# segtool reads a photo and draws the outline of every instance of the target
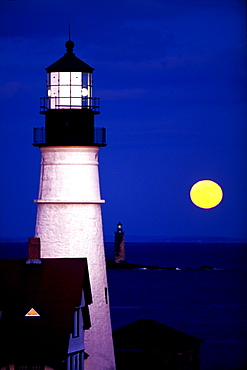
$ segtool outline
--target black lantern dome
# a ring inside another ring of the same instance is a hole
[[[52,64],[48,67],[46,69],[47,72],[76,72],[80,71],[86,73],[92,73],[94,69],[77,57],[75,55],[73,51],[74,47],[74,42],[70,40],[68,40],[65,44],[66,49],[67,51],[62,58],[61,58]]]
[[[45,114],[46,119],[45,124],[45,130],[35,129],[34,146],[71,146],[75,145],[92,146],[105,146],[105,129],[94,129],[94,115],[99,113],[99,98],[94,98],[92,91],[92,74],[94,69],[77,57],[75,55],[73,51],[74,47],[74,42],[69,40],[65,43],[66,49],[64,56],[46,68],[47,74],[47,96],[41,99],[41,109],[40,113]],[[42,132],[42,138],[37,137]]]

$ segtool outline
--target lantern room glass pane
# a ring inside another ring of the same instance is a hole
[[[70,85],[70,72],[60,72],[59,84],[62,85]]]
[[[81,97],[81,86],[71,86],[71,97],[77,97],[77,98]]]
[[[71,107],[76,108],[81,108],[81,86],[71,86]]]
[[[58,85],[58,72],[51,72],[50,77],[50,85]]]
[[[60,84],[59,89],[59,98],[60,96],[59,103],[59,107],[57,108],[65,109],[70,107],[70,86],[61,86]]]
[[[82,73],[80,72],[71,72],[71,85],[74,85],[81,86],[82,82],[81,79],[83,78],[81,77]]]
[[[87,95],[89,98],[92,97],[92,87],[91,83],[92,77],[91,79],[92,74],[90,73],[83,73],[82,80],[82,87],[83,89],[87,89],[88,92]]]
[[[59,96],[61,97],[65,97],[69,98],[70,96],[70,86],[60,86],[59,89]]]
[[[53,97],[58,97],[58,86],[51,86],[50,92],[50,96]]]
[[[71,104],[70,108],[73,109],[81,109],[81,98],[71,98]]]
[[[61,98],[60,96],[59,101],[58,107],[57,105],[56,108],[61,109],[69,109],[70,107],[70,98]]]
[[[58,86],[51,86],[50,89],[50,94],[49,92],[50,98],[50,108],[53,109],[58,108],[56,107],[58,103]]]
[[[88,75],[90,74],[86,73],[83,73],[83,78],[82,82],[83,86],[87,86],[88,84]]]

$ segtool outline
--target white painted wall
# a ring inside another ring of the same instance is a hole
[[[41,258],[77,258],[86,257],[88,260],[89,274],[93,300],[93,304],[89,306],[92,327],[85,332],[85,351],[89,354],[89,358],[85,361],[85,370],[114,370],[115,366],[110,317],[110,309],[105,297],[105,288],[107,288],[107,282],[104,249],[101,210],[101,204],[98,169],[98,147],[41,147],[41,154],[42,158],[41,163],[40,185],[37,215],[35,237],[39,237],[41,241]]]

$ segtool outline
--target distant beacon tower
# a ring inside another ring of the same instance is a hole
[[[125,261],[125,246],[124,233],[122,229],[122,224],[119,222],[117,225],[117,231],[115,231],[115,240],[114,244],[115,258],[115,263],[120,263]]]
[[[41,155],[41,165],[39,195],[36,202],[38,206],[37,213],[35,236],[41,239],[41,258],[87,258],[88,264],[93,303],[90,308],[91,328],[85,332],[85,351],[89,356],[85,362],[85,370],[115,370],[115,365],[111,325],[102,228],[101,203],[99,180],[98,169],[98,156],[99,148],[106,145],[104,128],[98,129],[94,128],[94,116],[99,113],[99,98],[93,98],[92,89],[92,68],[73,54],[74,43],[70,40],[65,43],[67,51],[63,57],[47,68],[47,96],[41,99],[41,111],[45,116],[45,128],[34,128],[34,146],[40,147]]]

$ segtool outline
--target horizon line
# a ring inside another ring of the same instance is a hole
[[[146,242],[166,243],[181,242],[192,242],[196,243],[211,242],[230,242],[247,243],[247,237],[243,237],[213,236],[158,236],[136,235],[125,235],[125,243],[137,242],[141,243]],[[8,237],[0,236],[0,242],[20,242],[27,243],[30,236],[24,236]],[[104,235],[104,243],[114,243],[114,235]]]

